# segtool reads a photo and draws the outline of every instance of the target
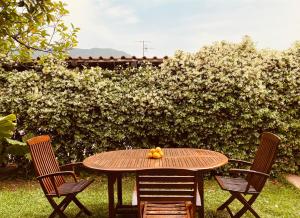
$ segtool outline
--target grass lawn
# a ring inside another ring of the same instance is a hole
[[[7,217],[11,218],[20,217],[25,218],[44,217],[48,217],[53,210],[44,196],[39,184],[35,181],[13,180],[0,181],[0,217]],[[300,190],[284,182],[279,182],[274,180],[268,182],[263,191],[254,204],[254,208],[262,218],[272,218],[276,217],[285,218],[300,218]],[[97,177],[95,182],[82,193],[77,196],[86,207],[93,212],[93,217],[107,217],[107,183],[105,177]],[[226,211],[216,212],[216,208],[229,197],[228,193],[219,189],[215,181],[211,180],[205,180],[205,211],[206,217],[211,217],[224,218],[229,217]],[[124,177],[123,182],[124,202],[127,203],[131,202],[131,192],[134,182],[133,177]],[[66,210],[66,214],[71,217],[74,217],[78,211],[75,205],[72,203]],[[232,207],[236,212],[242,205],[235,201]],[[253,217],[249,212],[243,217]]]

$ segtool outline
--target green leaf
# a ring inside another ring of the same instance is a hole
[[[7,142],[11,145],[27,146],[25,145],[28,145],[24,142],[19,141],[7,138],[5,138],[6,142]]]
[[[11,138],[14,132],[16,124],[16,116],[13,114],[11,114],[4,117],[0,117],[0,140],[3,140],[5,138]]]

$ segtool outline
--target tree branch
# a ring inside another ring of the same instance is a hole
[[[13,39],[20,44],[24,46],[28,49],[30,49],[43,52],[50,53],[51,53],[51,49],[45,50],[39,48],[33,47],[29,45],[28,45],[25,43],[21,41],[16,37],[18,36],[11,36],[12,38]]]
[[[58,25],[62,18],[62,16],[56,17],[57,19],[57,20],[53,26],[53,31],[48,43],[49,46],[52,42],[54,36],[56,32],[57,25]]]

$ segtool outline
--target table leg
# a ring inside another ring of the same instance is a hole
[[[109,208],[109,218],[115,218],[116,216],[116,211],[114,203],[114,184],[116,179],[115,175],[109,174],[108,175],[108,200],[109,206],[108,204]]]
[[[123,205],[122,198],[122,174],[119,174],[117,178],[117,185],[118,201],[118,205],[121,206]]]
[[[198,179],[198,190],[200,198],[201,205],[199,209],[199,216],[200,218],[204,218],[204,178],[203,173],[199,172],[197,177]]]

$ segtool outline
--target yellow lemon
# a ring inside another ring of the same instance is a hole
[[[148,152],[150,153],[147,153],[147,158],[152,158],[153,156],[152,152]]]
[[[157,151],[155,149],[151,149],[150,152],[153,153]]]
[[[155,151],[156,149],[156,152],[159,152],[163,150],[159,147],[156,147]]]
[[[157,159],[161,158],[161,157],[160,153],[156,152],[153,153],[153,158]]]
[[[164,155],[164,154],[162,150],[160,152],[159,150],[159,154],[161,155],[162,158]]]

